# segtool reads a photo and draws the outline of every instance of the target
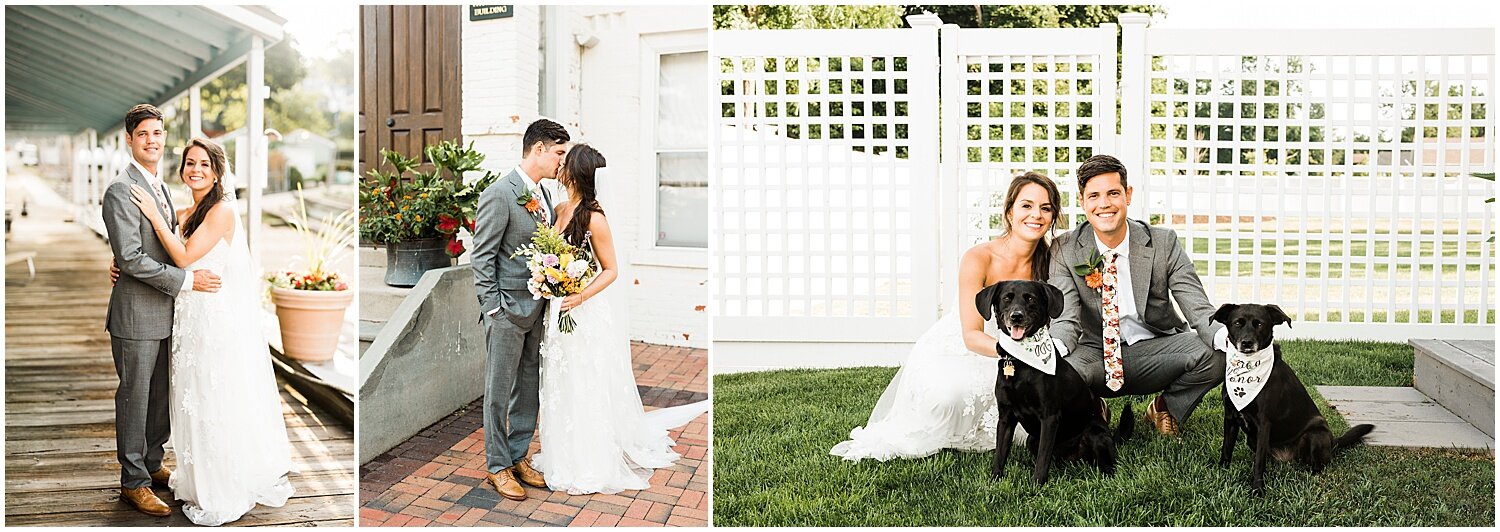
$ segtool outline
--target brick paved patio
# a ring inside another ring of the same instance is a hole
[[[655,471],[649,490],[627,491],[612,495],[570,495],[527,486],[528,499],[521,502],[506,500],[484,482],[485,466],[481,402],[477,400],[360,468],[360,526],[708,526],[709,491],[708,420],[707,413],[670,432],[682,457],[674,466]],[[632,354],[638,387],[647,411],[707,399],[707,351],[632,342]],[[539,449],[534,440],[531,451]]]

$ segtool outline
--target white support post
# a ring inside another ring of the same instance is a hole
[[[964,134],[959,124],[961,118],[966,112],[966,105],[963,99],[965,88],[964,74],[965,68],[959,52],[958,41],[959,25],[946,23],[939,29],[940,85],[940,131],[939,198],[938,213],[940,234],[938,254],[940,262],[940,305],[944,305],[955,297],[961,235],[954,214],[959,212],[959,176],[965,156],[960,141]],[[939,314],[949,312],[953,309],[941,308]]]
[[[1148,132],[1144,124],[1149,106],[1146,100],[1150,68],[1149,59],[1146,55],[1146,33],[1150,15],[1138,13],[1120,14],[1119,21],[1122,34],[1120,92],[1121,123],[1116,155],[1127,169],[1128,175],[1140,176],[1134,187],[1137,198],[1133,203],[1137,206],[1134,217],[1141,220],[1149,220],[1151,203],[1147,187],[1138,186],[1150,177],[1145,172],[1149,158],[1144,140]]]
[[[195,84],[189,90],[189,138],[197,137],[203,135],[202,122],[201,84]]]
[[[247,158],[249,165],[249,175],[245,176],[247,188],[247,240],[253,265],[260,265],[261,194],[266,179],[267,165],[267,152],[265,142],[264,101],[267,96],[264,84],[264,40],[259,36],[254,36],[247,66],[247,102],[246,141],[244,145],[248,148],[240,157]]]

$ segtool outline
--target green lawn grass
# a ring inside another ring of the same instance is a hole
[[[1400,450],[1362,446],[1339,455],[1328,469],[1316,477],[1297,465],[1273,463],[1268,468],[1266,497],[1257,500],[1249,494],[1251,458],[1242,436],[1229,469],[1217,466],[1222,430],[1222,405],[1218,389],[1211,392],[1185,427],[1182,441],[1158,436],[1148,424],[1138,424],[1135,437],[1121,446],[1119,472],[1111,478],[1076,463],[1054,468],[1046,486],[1036,486],[1030,479],[1031,456],[1023,450],[1013,453],[1004,480],[988,480],[992,453],[945,451],[925,459],[849,463],[827,452],[864,421],[894,372],[895,368],[853,368],[830,370],[792,370],[715,376],[714,385],[714,521],[717,526],[813,526],[1242,525],[1494,526],[1494,457],[1453,452]],[[1283,343],[1287,358],[1305,384],[1411,386],[1412,349],[1399,343],[1290,341]],[[1337,433],[1347,426],[1314,391],[1314,396]],[[1126,399],[1113,399],[1110,404],[1117,416]]]

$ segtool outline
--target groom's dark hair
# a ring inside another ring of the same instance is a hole
[[[1129,187],[1126,177],[1127,173],[1125,166],[1115,157],[1101,154],[1092,156],[1081,164],[1077,171],[1078,188],[1081,195],[1089,180],[1096,176],[1108,173],[1119,173],[1121,187]]]
[[[127,136],[133,133],[135,128],[141,123],[149,119],[153,119],[162,120],[163,116],[162,112],[157,108],[150,104],[138,104],[131,108],[127,113],[125,117],[125,132]]]
[[[527,157],[537,142],[542,142],[547,145],[567,143],[571,137],[563,126],[553,121],[546,119],[539,119],[528,126],[523,136],[522,143],[522,158]]]

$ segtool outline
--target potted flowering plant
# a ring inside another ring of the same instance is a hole
[[[425,148],[426,159],[435,167],[431,172],[417,171],[420,161],[389,150],[381,150],[382,160],[394,171],[371,170],[360,186],[360,235],[364,243],[386,246],[387,258],[385,281],[389,286],[413,287],[426,270],[448,266],[466,251],[458,237],[461,229],[473,230],[479,194],[499,177],[490,171],[473,183],[465,185],[462,180],[466,172],[479,170],[485,156],[471,148],[448,141]]]
[[[299,194],[299,209],[288,222],[302,238],[307,269],[270,272],[266,276],[279,321],[283,352],[293,359],[316,362],[330,360],[336,349],[345,311],[353,301],[354,293],[338,272],[330,267],[353,249],[356,236],[354,220],[355,211],[351,209],[334,216],[325,216],[315,231],[308,222],[305,203]]]

